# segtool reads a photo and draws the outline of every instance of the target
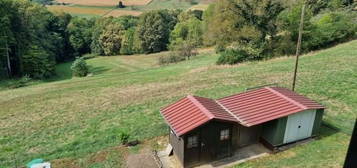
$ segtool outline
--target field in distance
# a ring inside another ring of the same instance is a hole
[[[116,6],[119,2],[119,0],[57,0],[57,2],[62,3],[74,4],[79,5],[96,6]],[[146,5],[152,1],[153,0],[121,0],[123,3],[124,4],[128,6],[135,5]]]
[[[101,16],[107,16],[105,17],[112,16],[116,17],[121,16],[128,15],[137,16],[141,14],[142,13],[141,11],[125,10],[113,10],[109,8],[102,8],[90,7],[72,6],[56,5],[52,5],[47,7],[50,11],[55,12],[62,12],[69,13],[74,16],[92,17]]]
[[[130,15],[137,16],[146,11],[164,9],[200,10],[205,10],[209,4],[215,2],[215,0],[123,0],[122,2],[127,7],[123,8],[116,8],[116,6],[119,2],[119,0],[102,0],[104,1],[96,0],[57,0],[58,4],[54,5],[48,5],[47,7],[50,11],[57,12],[63,12],[68,13],[75,16],[89,17],[102,16],[117,16]]]

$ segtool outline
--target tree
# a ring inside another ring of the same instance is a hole
[[[284,9],[281,3],[273,0],[252,0],[254,1],[246,0],[240,0],[234,3],[233,0],[229,0],[233,3],[231,10],[236,14],[242,17],[244,23],[249,25],[253,27],[258,30],[260,34],[259,41],[264,41],[268,35],[270,38],[274,38],[277,32],[277,19],[280,12]],[[245,25],[240,25],[243,26]]]
[[[130,48],[132,48],[128,50],[132,50],[132,49],[133,41],[130,40],[132,40],[134,35],[133,32],[135,26],[136,26],[138,18],[133,16],[121,16],[116,18],[110,17],[103,18],[97,19],[93,28],[92,35],[91,51],[100,55],[108,55],[104,53],[103,45],[103,41],[99,41],[101,36],[103,39],[103,35],[104,31],[106,31],[108,26],[111,25],[118,26],[125,33],[122,33],[123,38],[118,38],[118,40],[124,40],[122,46],[128,47],[129,44]],[[127,50],[129,48],[125,48],[122,52],[129,54]],[[120,44],[120,41],[115,42]],[[135,51],[131,51],[129,52],[133,52]]]
[[[215,45],[219,45],[223,46],[231,43],[236,40],[239,33],[239,26],[243,22],[242,18],[231,10],[229,10],[233,4],[233,3],[227,0],[222,0],[210,5],[209,5],[208,9],[204,11],[203,18],[203,24],[204,34],[203,36],[204,40],[204,44],[208,46]]]
[[[0,18],[1,22],[0,24],[1,28],[0,33],[0,42],[6,49],[7,63],[11,65],[11,72],[14,77],[28,74],[35,78],[45,78],[54,74],[53,68],[55,64],[54,59],[59,53],[57,49],[62,47],[60,45],[62,40],[61,34],[54,31],[51,26],[51,21],[55,16],[45,8],[40,5],[26,1],[20,1],[0,0]],[[1,63],[4,59],[0,59]]]
[[[9,30],[10,22],[10,21],[8,17],[4,16],[5,17],[0,18],[0,27],[2,27],[2,30],[0,36],[0,51],[1,55],[0,60],[0,77],[5,76],[11,77],[12,73],[12,69],[10,57],[9,51],[10,52],[9,44],[8,40],[12,37],[11,33],[12,33],[10,29]]]
[[[268,57],[272,54],[272,45],[275,40],[277,32],[277,19],[280,12],[284,9],[282,5],[279,1],[271,0],[223,0],[208,9],[208,11],[204,14],[206,34],[205,33],[207,44],[228,45],[235,41],[239,50],[244,50],[249,54],[251,59],[262,59]]]
[[[100,55],[104,55],[104,51],[102,46],[101,45],[101,41],[100,43],[99,38],[103,32],[106,26],[111,23],[113,18],[109,17],[110,18],[104,17],[96,20],[94,25],[92,29],[91,42],[90,49],[91,47],[91,52]]]
[[[178,53],[177,54],[185,59],[189,60],[191,57],[197,55],[196,47],[194,43],[189,42],[186,42],[182,43],[178,45],[174,48],[174,52]]]
[[[23,67],[24,73],[32,78],[37,79],[47,78],[50,77],[55,74],[55,61],[54,57],[47,53],[44,49],[37,45],[32,45],[25,53],[23,57]]]
[[[59,13],[53,13],[55,14],[49,17],[49,21],[48,30],[52,32],[53,42],[55,47],[53,49],[54,54],[55,53],[57,62],[63,62],[67,60],[70,60],[74,58],[74,53],[73,55],[74,50],[71,45],[69,39],[69,34],[67,31],[67,27],[73,17],[70,14],[61,12]]]
[[[282,31],[286,32],[290,36],[292,41],[296,42],[298,39],[300,21],[301,13],[303,4],[299,2],[300,3],[295,3],[293,6],[282,11],[278,17],[280,26],[280,31]],[[313,16],[313,12],[312,12],[311,8],[306,8],[305,11],[304,18],[304,22],[303,22],[305,33],[304,31],[304,36],[302,37],[302,41],[305,41],[311,38],[311,34],[310,32],[313,28],[313,26],[310,21],[310,20]],[[305,49],[304,44],[302,47],[303,51]]]
[[[94,22],[94,20],[90,20],[85,18],[74,17],[68,25],[67,30],[69,34],[69,40],[77,55],[80,55],[85,54],[90,52],[90,46],[92,38],[91,37],[92,33],[92,29]]]
[[[162,51],[167,49],[167,45],[169,41],[169,36],[170,32],[173,28],[177,21],[177,13],[174,12],[170,13],[169,11],[165,10],[160,10],[156,11],[153,11],[147,12],[141,15],[140,18],[138,25],[136,30],[140,41],[140,46],[145,53],[150,53]]]
[[[201,21],[193,15],[185,16],[184,17],[185,13],[182,13],[179,17],[179,21],[176,25],[172,32],[170,34],[170,44],[169,49],[173,49],[177,46],[182,46],[182,43],[187,43],[191,46],[195,48],[202,45],[202,36],[203,32],[202,27],[202,21]]]
[[[104,55],[116,55],[120,53],[121,46],[121,42],[123,37],[124,31],[123,26],[117,23],[112,23],[108,25],[102,33],[99,38],[99,41],[102,47],[103,47]]]
[[[133,28],[128,28],[130,29],[126,30],[124,34],[122,39],[121,44],[120,54],[124,54],[128,55],[136,53],[135,52],[134,45],[135,29]]]
[[[125,8],[125,7],[122,1],[119,1],[118,6],[118,8]]]

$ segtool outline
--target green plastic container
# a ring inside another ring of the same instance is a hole
[[[27,168],[31,168],[31,166],[37,164],[42,163],[45,161],[42,159],[35,159],[26,164]]]

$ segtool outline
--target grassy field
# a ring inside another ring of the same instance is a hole
[[[130,15],[137,16],[146,11],[164,9],[180,9],[185,10],[189,9],[194,10],[203,10],[207,8],[209,3],[216,1],[214,0],[197,0],[193,3],[183,0],[131,0],[133,1],[127,0],[122,2],[128,7],[121,9],[114,7],[117,5],[117,1],[109,0],[104,1],[92,0],[88,1],[82,0],[57,0],[57,2],[62,2],[69,3],[69,5],[50,5],[46,7],[51,11],[58,12],[64,12],[69,13],[75,16],[87,17],[110,16],[117,16]]]
[[[14,167],[15,163],[22,164],[39,157],[51,160],[55,167],[112,167],[122,164],[122,159],[127,149],[118,148],[120,141],[118,135],[123,130],[130,132],[131,139],[148,140],[158,136],[166,135],[167,127],[159,113],[160,108],[188,94],[217,98],[243,91],[248,87],[273,83],[277,83],[281,86],[290,87],[294,63],[294,57],[285,57],[259,62],[252,62],[231,66],[216,66],[217,55],[212,53],[203,53],[189,61],[160,67],[156,63],[156,59],[161,54],[128,56],[98,57],[87,61],[90,66],[92,76],[83,78],[71,78],[69,70],[70,63],[61,64],[56,69],[63,74],[48,81],[35,82],[26,87],[15,89],[5,89],[5,82],[0,82],[0,130],[0,167]],[[357,115],[357,41],[352,41],[329,49],[305,55],[301,57],[297,88],[298,92],[322,103],[327,107],[323,122],[338,128],[334,129],[323,127],[321,137],[317,140],[281,153],[245,163],[236,167],[290,167],[341,167],[347,147],[353,123]]]
[[[72,6],[54,5],[50,5],[52,6],[47,6],[48,9],[53,12],[62,12],[69,13],[75,16],[85,16],[90,17],[101,16],[109,12],[111,10],[107,8],[88,7],[80,7]]]

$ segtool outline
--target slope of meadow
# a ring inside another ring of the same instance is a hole
[[[133,139],[148,139],[167,134],[167,127],[159,113],[160,108],[188,94],[193,94],[213,98],[221,97],[243,91],[247,88],[266,84],[277,83],[281,86],[290,87],[294,63],[294,57],[282,57],[266,61],[252,62],[231,66],[220,66],[214,65],[218,55],[210,53],[203,53],[188,61],[161,67],[156,65],[156,58],[161,54],[125,56],[102,57],[86,60],[91,67],[92,76],[83,78],[71,78],[68,71],[70,63],[63,64],[58,66],[58,71],[64,74],[50,82],[42,82],[26,87],[15,89],[0,89],[0,167],[13,167],[16,159],[16,164],[23,164],[34,158],[41,157],[59,163],[66,162],[61,167],[105,167],[112,163],[113,158],[120,159],[120,154],[107,152],[108,149],[115,148],[120,142],[118,135],[122,130],[128,131]],[[239,165],[243,167],[340,167],[343,161],[353,123],[357,115],[357,41],[355,40],[332,48],[301,56],[297,85],[297,92],[301,93],[326,105],[327,109],[324,118],[324,122],[338,129],[323,127],[322,134],[318,140],[275,155],[273,155]],[[104,150],[106,154],[99,158],[93,159],[91,154]]]

